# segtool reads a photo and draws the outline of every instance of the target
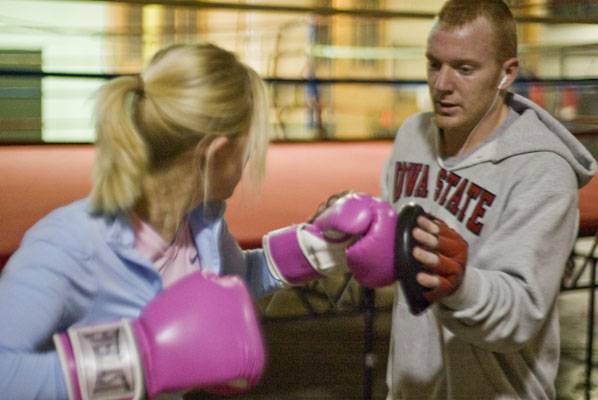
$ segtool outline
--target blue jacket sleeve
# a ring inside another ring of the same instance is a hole
[[[41,239],[34,234],[29,236],[9,261],[0,277],[0,348],[0,390],[5,398],[16,399],[66,399],[67,394],[60,362],[52,343],[52,335],[68,326],[82,304],[82,298],[89,297],[77,295],[89,289],[82,286],[77,282],[81,280],[76,271],[81,271],[80,264],[73,256],[57,245],[61,238],[54,238],[55,243]]]
[[[229,231],[223,220],[221,235],[221,253],[223,260],[223,272],[226,274],[233,273],[239,275],[244,278],[251,293],[254,298],[259,298],[267,295],[274,291],[283,287],[283,283],[275,278],[270,272],[267,264],[266,257],[262,249],[248,250],[243,251],[238,244]]]

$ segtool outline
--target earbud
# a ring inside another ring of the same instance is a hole
[[[501,80],[497,87],[498,90],[502,90],[504,88],[502,87],[507,81],[507,77],[508,76],[504,75]]]

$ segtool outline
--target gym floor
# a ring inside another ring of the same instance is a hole
[[[302,289],[280,291],[270,298],[258,303],[261,313],[268,316],[262,323],[268,350],[268,366],[261,384],[248,394],[235,397],[240,400],[385,400],[386,393],[385,375],[391,324],[391,308],[395,289],[389,287],[376,290],[375,301],[376,306],[373,327],[368,337],[372,346],[374,368],[364,368],[364,356],[366,345],[366,315],[360,308],[366,298],[363,291],[352,279],[345,280],[321,280],[307,287],[308,296],[302,296]],[[590,291],[586,289],[562,291],[558,298],[561,332],[561,359],[557,381],[557,400],[598,399],[598,344],[594,345],[593,367],[594,371],[590,396],[586,398],[586,353]],[[591,252],[593,240],[579,239],[576,245],[576,253],[582,256]],[[198,393],[186,396],[186,400],[212,400],[216,397]],[[583,268],[573,271],[582,271],[580,284],[588,284],[590,280],[590,268]],[[584,257],[576,257],[576,267],[584,265]],[[310,310],[321,316],[311,318],[306,310]],[[333,309],[346,312],[325,312]],[[594,331],[594,344],[598,335]]]
[[[269,356],[266,373],[261,384],[248,395],[239,396],[234,398],[246,400],[303,400],[312,399],[333,400],[364,399],[364,369],[363,364],[364,342],[363,338],[364,326],[363,317],[358,315],[344,315],[335,317],[299,320],[277,321],[267,321],[264,325],[264,332],[267,342]],[[374,350],[377,360],[372,381],[372,399],[384,399],[386,390],[384,381],[390,322],[390,312],[383,312],[376,317],[374,344]],[[187,397],[194,400],[214,399],[218,397],[197,395]]]
[[[339,400],[364,399],[364,369],[363,364],[364,342],[364,315],[342,315],[336,317],[296,320],[264,321],[264,333],[267,341],[269,354],[268,368],[261,384],[249,394],[234,398],[245,400]],[[588,300],[588,290],[561,293],[558,301],[561,312],[562,354],[559,374],[557,382],[558,400],[584,399],[585,372],[586,320]],[[373,343],[376,362],[371,381],[371,400],[384,400],[386,395],[385,378],[386,360],[390,327],[390,312],[382,311],[375,316]],[[598,374],[594,373],[592,398],[598,398]],[[193,399],[216,399],[214,397],[197,394],[188,398]],[[594,366],[598,365],[598,357],[594,355]]]

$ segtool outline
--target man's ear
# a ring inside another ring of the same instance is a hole
[[[517,78],[519,71],[519,62],[518,58],[514,57],[507,60],[502,64],[503,78],[500,85],[499,84],[499,89],[504,90],[510,87]]]

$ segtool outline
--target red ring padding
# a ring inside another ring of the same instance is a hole
[[[583,237],[588,236],[594,236],[598,229],[598,177],[596,174],[591,181],[579,191],[580,224],[579,231],[579,236]]]

